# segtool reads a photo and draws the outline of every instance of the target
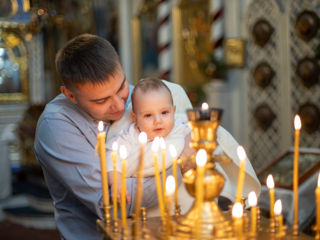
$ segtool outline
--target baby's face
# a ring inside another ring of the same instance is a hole
[[[157,136],[162,137],[166,137],[170,132],[174,126],[174,120],[175,106],[173,106],[170,95],[166,89],[160,89],[156,90],[151,90],[145,93],[138,91],[135,97],[134,102],[134,107],[135,113],[132,113],[132,117],[137,127],[141,131],[145,131],[148,137],[148,140],[153,140]]]

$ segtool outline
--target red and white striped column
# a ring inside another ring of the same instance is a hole
[[[213,50],[214,55],[217,59],[221,60],[223,57],[223,51],[224,31],[224,0],[210,0],[210,14],[211,34],[211,39]]]
[[[171,23],[171,0],[159,0],[158,5],[157,13],[158,31],[158,56],[159,76],[161,79],[170,80],[170,76],[172,71],[172,66],[173,64],[172,59],[171,40],[172,42]]]

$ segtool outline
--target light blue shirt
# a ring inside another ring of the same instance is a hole
[[[102,205],[101,176],[100,167],[100,159],[95,152],[95,148],[97,140],[97,123],[70,101],[61,93],[47,105],[38,122],[34,147],[35,154],[42,167],[45,178],[47,184],[52,198],[54,202],[56,223],[58,229],[63,238],[70,240],[79,240],[102,239],[102,235],[96,229],[96,218],[102,218],[102,213],[99,207]],[[149,207],[153,206],[157,204],[157,197],[154,178],[150,177],[143,180],[143,188],[145,193],[142,199],[142,206]],[[136,178],[127,178],[127,184],[131,199],[131,203],[127,207],[127,214],[134,212],[136,182]],[[106,132],[110,126],[109,122],[106,127]],[[131,85],[130,94],[133,88]],[[130,102],[130,95],[127,101]]]

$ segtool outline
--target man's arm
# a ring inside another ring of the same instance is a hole
[[[38,159],[45,171],[49,172],[51,176],[69,192],[73,194],[76,198],[89,208],[92,212],[101,217],[101,213],[99,207],[102,198],[101,183],[100,161],[98,156],[95,153],[94,147],[84,135],[84,133],[72,122],[62,119],[43,119],[38,125],[35,146],[35,151]],[[55,182],[47,183],[56,204],[59,208],[59,200],[62,199],[61,193],[55,192]]]
[[[35,142],[35,150],[37,157],[45,171],[49,171],[57,180],[61,184],[94,213],[98,216],[103,217],[99,208],[102,203],[101,176],[100,167],[100,159],[95,153],[94,146],[90,143],[79,129],[71,123],[67,121],[59,120],[43,120],[39,125],[37,131],[37,138]],[[144,194],[142,200],[142,205],[146,207],[157,205],[155,181],[153,177],[148,178],[144,178],[143,182]],[[134,211],[136,185],[136,178],[128,178],[126,182],[131,200],[131,204],[128,205],[128,212],[131,213]],[[49,186],[51,193],[58,199],[62,193],[55,193],[51,186]],[[60,204],[56,202],[57,207]]]

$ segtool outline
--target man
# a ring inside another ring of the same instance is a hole
[[[96,231],[96,218],[103,218],[99,208],[102,204],[101,177],[99,157],[95,153],[95,147],[97,140],[97,125],[100,120],[105,121],[106,133],[110,128],[111,124],[122,117],[129,102],[128,98],[132,88],[128,83],[120,65],[118,55],[108,41],[97,36],[84,34],[73,39],[63,48],[58,53],[56,57],[56,66],[63,83],[60,94],[47,105],[38,122],[34,147],[36,156],[42,167],[47,185],[54,202],[57,227],[63,239],[99,239],[103,236]],[[146,207],[157,205],[156,192],[154,178],[144,178],[143,189],[149,194],[143,194],[142,205]],[[128,199],[128,213],[133,212],[136,178],[128,178],[127,184],[130,195]]]

